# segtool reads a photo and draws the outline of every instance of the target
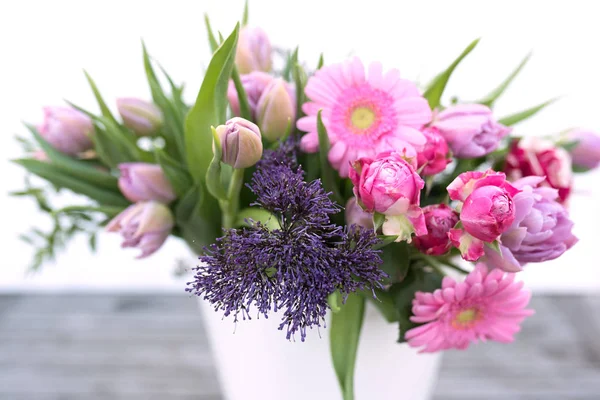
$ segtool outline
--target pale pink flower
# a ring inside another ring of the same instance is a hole
[[[312,100],[304,104],[303,109],[306,116],[298,120],[297,128],[308,133],[302,138],[301,146],[304,151],[312,153],[318,151],[317,112],[322,109],[322,120],[327,130],[331,146],[328,156],[329,161],[342,177],[348,177],[351,162],[364,157],[374,158],[379,153],[392,150],[400,151],[412,146],[419,149],[427,142],[420,129],[431,120],[432,113],[427,101],[423,97],[414,83],[400,78],[399,70],[393,69],[384,74],[380,63],[371,63],[366,74],[362,60],[355,58],[349,61],[324,67],[319,70],[309,80],[304,92]]]
[[[440,288],[431,293],[417,292],[413,301],[411,322],[424,324],[406,332],[405,337],[411,347],[421,348],[421,352],[434,352],[450,349],[466,349],[473,342],[492,340],[504,343],[514,342],[514,334],[520,331],[520,323],[535,312],[527,308],[531,295],[529,291],[523,289],[523,282],[514,282],[515,274],[510,273],[506,274],[498,269],[489,270],[484,264],[478,264],[463,282],[458,283],[450,277],[445,277]]]

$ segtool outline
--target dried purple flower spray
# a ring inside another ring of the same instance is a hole
[[[196,269],[194,280],[188,283],[187,291],[202,297],[227,316],[233,313],[235,323],[241,313],[243,319],[251,319],[251,306],[256,307],[257,314],[267,316],[272,311],[281,311],[282,321],[278,329],[286,329],[286,338],[291,339],[299,330],[302,342],[306,336],[306,327],[323,326],[328,304],[326,298],[337,289],[344,299],[347,294],[359,290],[372,290],[381,287],[381,280],[387,276],[379,267],[382,262],[378,251],[373,248],[379,241],[372,231],[355,225],[343,228],[332,223],[329,216],[340,211],[340,207],[332,201],[322,187],[320,180],[304,182],[304,172],[297,165],[294,142],[288,140],[279,149],[265,152],[264,157],[258,164],[249,187],[258,198],[255,204],[270,212],[278,219],[280,229],[270,230],[263,224],[251,221],[250,227],[229,230],[200,257],[201,264]]]

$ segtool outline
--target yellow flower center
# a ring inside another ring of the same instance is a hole
[[[452,322],[452,326],[457,329],[465,329],[470,328],[479,320],[481,316],[479,311],[475,309],[467,309],[457,314]]]
[[[371,127],[374,122],[376,117],[375,113],[372,109],[368,107],[361,106],[356,108],[352,111],[351,118],[351,124],[358,130],[354,133],[363,134],[363,131]]]

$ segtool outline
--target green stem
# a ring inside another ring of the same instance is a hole
[[[440,259],[439,262],[440,262],[446,266],[447,266],[461,273],[465,274],[469,274],[469,271],[448,260],[444,259]]]
[[[419,254],[415,256],[419,258],[420,258],[427,262],[428,265],[432,268],[439,274],[442,276],[446,275],[440,266],[440,261],[434,257],[424,254]]]
[[[222,218],[223,227],[227,229],[234,227],[239,207],[239,198],[244,178],[244,169],[234,169],[231,178],[227,195],[227,201],[220,202],[223,214],[223,220]]]

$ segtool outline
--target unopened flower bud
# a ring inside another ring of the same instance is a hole
[[[152,103],[136,98],[120,98],[116,100],[118,112],[123,120],[124,125],[132,130],[139,136],[146,136],[155,134],[161,126],[163,122],[163,117],[159,108]]]
[[[235,61],[240,74],[246,74],[255,71],[259,71],[270,72],[272,64],[272,49],[270,41],[267,35],[261,28],[255,27],[245,27],[240,31]]]
[[[265,138],[270,141],[274,141],[282,137],[287,129],[288,123],[294,123],[296,111],[295,96],[293,88],[286,82],[282,79],[275,79],[263,92],[257,106],[257,121]]]
[[[94,132],[94,127],[90,118],[80,111],[67,107],[44,107],[44,123],[37,127],[40,135],[55,148],[61,152],[70,155],[76,155],[92,148],[93,144],[91,137]]]
[[[223,162],[237,169],[242,168],[247,168],[257,163],[262,156],[263,149],[261,136],[261,132],[255,124],[243,118],[236,117],[231,119],[224,125],[219,125],[216,129],[221,145],[222,157]]]

